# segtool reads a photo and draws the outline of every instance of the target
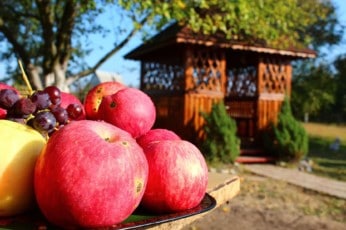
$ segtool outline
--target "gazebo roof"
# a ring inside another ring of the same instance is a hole
[[[318,55],[315,51],[307,48],[301,49],[295,48],[283,49],[279,49],[267,46],[264,42],[249,43],[249,42],[231,39],[227,39],[224,35],[220,34],[209,35],[197,34],[190,30],[189,28],[180,26],[177,24],[173,24],[162,31],[149,40],[145,42],[125,55],[126,59],[140,60],[154,52],[179,44],[185,44],[200,45],[210,47],[215,47],[223,49],[227,49],[260,53],[273,54],[287,56],[293,59],[310,58],[314,58]]]

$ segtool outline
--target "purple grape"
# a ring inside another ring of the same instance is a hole
[[[73,103],[75,104],[72,104],[68,105],[66,109],[68,114],[69,118],[73,120],[77,120],[82,114],[83,113],[83,109],[81,105],[77,104]]]
[[[41,110],[46,109],[53,103],[50,100],[49,94],[43,91],[37,91],[33,93],[30,98],[32,102],[34,102],[36,104],[37,108],[37,110]]]
[[[55,86],[49,86],[45,88],[44,91],[45,92],[48,94],[53,105],[60,105],[61,101],[61,92],[59,88]]]
[[[20,98],[8,111],[8,115],[11,116],[15,117],[27,116],[35,112],[37,107],[36,108],[36,104],[32,102],[29,98]]]
[[[33,127],[37,130],[41,132],[52,132],[56,126],[56,120],[54,116],[51,112],[47,111],[40,111],[42,112],[38,112],[33,119]]]
[[[0,108],[6,109],[6,110],[11,108],[19,99],[20,98],[18,94],[14,90],[10,89],[3,89],[1,90],[0,91]]]
[[[55,117],[57,121],[59,124],[60,125],[66,124],[68,120],[68,114],[66,110],[66,109],[63,108],[59,106],[58,107],[52,108],[51,111]]]

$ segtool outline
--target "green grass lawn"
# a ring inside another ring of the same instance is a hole
[[[346,181],[346,126],[341,126],[329,125],[313,123],[302,123],[309,135],[309,152],[307,157],[313,161],[313,173],[318,174],[316,175],[324,176],[339,180]],[[330,149],[330,144],[336,139],[334,138],[338,138],[341,140],[341,144],[339,150],[335,151]]]

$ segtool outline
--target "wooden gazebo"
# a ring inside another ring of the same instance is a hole
[[[160,33],[127,54],[125,58],[141,61],[140,88],[151,96],[157,108],[157,116],[156,127],[167,128],[176,132],[184,138],[193,142],[202,137],[202,128],[204,121],[200,114],[201,111],[210,112],[213,103],[223,100],[227,107],[229,115],[237,121],[238,135],[244,143],[256,142],[258,135],[271,121],[275,121],[285,94],[289,95],[291,90],[291,78],[292,72],[291,61],[295,59],[312,58],[317,55],[314,51],[307,49],[290,49],[286,50],[271,48],[262,43],[251,44],[239,41],[225,39],[222,35],[207,36],[195,34],[186,27],[181,27],[175,24]]]

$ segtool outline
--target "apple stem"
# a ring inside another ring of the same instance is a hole
[[[22,63],[19,59],[18,61],[22,74],[22,76],[24,80],[29,91],[30,96],[31,95],[33,91],[30,83],[26,74],[25,73]]]

